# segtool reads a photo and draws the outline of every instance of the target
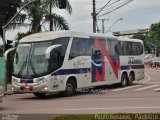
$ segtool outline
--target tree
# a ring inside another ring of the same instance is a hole
[[[54,24],[55,29],[68,30],[69,28],[66,20],[61,16],[55,13],[52,13],[52,9],[54,8],[55,9],[59,7],[58,2],[58,0],[36,0],[38,1],[34,1],[33,4],[29,5],[26,9],[28,15],[32,20],[32,33],[40,32],[41,30],[41,25],[45,22],[48,21],[50,21],[52,27]],[[70,14],[72,13],[72,9],[70,4],[67,0],[67,4],[66,11]],[[43,22],[42,19],[42,18],[46,18],[45,19]],[[50,30],[54,30],[51,28],[50,26]],[[29,0],[24,0],[27,1]],[[41,23],[42,21],[43,23]]]
[[[4,26],[14,15],[17,11],[18,8],[20,8],[21,2],[21,0],[1,0],[0,3],[0,34],[3,39],[3,33],[2,26]],[[24,21],[25,16],[23,14],[22,16],[20,15],[14,20],[17,21]],[[13,28],[13,25],[12,26]]]
[[[160,22],[152,24],[151,24],[150,28],[149,37],[149,42],[150,42],[155,45],[156,45],[157,51],[156,50],[157,55],[159,55],[160,49]],[[153,47],[153,46],[152,45],[152,47]]]
[[[63,2],[62,4],[63,0],[59,1],[61,0],[55,0],[53,3],[53,0],[49,0],[49,8],[48,6],[49,10],[48,8],[49,13],[50,14],[46,15],[46,20],[50,21],[50,31],[53,31],[53,23],[55,27],[55,31],[57,27],[60,28],[62,27],[60,26],[64,26],[64,29],[69,29],[67,25],[66,27],[67,23],[66,20],[62,17],[57,15],[54,13],[52,13],[52,6],[54,6],[55,4],[55,6],[60,8],[60,7],[64,8],[62,7],[66,6],[66,9],[69,13],[70,15],[72,12],[72,8],[69,2],[67,0],[63,1],[66,2],[64,6]],[[61,5],[58,4],[61,3]]]
[[[143,41],[144,45],[145,51],[148,51],[149,53],[150,49],[148,45],[148,35],[146,34],[142,34],[140,33],[133,36],[134,39],[139,39]]]

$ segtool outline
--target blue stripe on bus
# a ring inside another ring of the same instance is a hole
[[[144,68],[144,65],[128,65],[124,66],[120,66],[120,70],[124,70],[133,69],[140,69]]]
[[[61,69],[55,72],[54,72],[51,74],[52,76],[57,75],[62,75],[75,74],[79,74],[90,73],[91,72],[91,68],[79,68],[77,69]],[[144,68],[144,65],[127,65],[125,66],[120,66],[120,70],[127,70],[131,68],[132,69],[140,69]]]
[[[62,75],[73,74],[77,74],[90,73],[91,72],[91,68],[81,68],[77,69],[62,69],[55,72],[51,74],[52,76],[55,75]]]
[[[22,79],[21,78],[20,83],[33,83],[33,79]]]

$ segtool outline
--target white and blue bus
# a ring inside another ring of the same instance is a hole
[[[144,49],[142,40],[132,39],[128,39],[112,37],[108,37],[103,34],[98,34],[94,33],[90,34],[81,33],[69,31],[60,31],[58,32],[48,32],[33,34],[21,39],[16,50],[14,58],[13,70],[12,83],[14,91],[21,92],[32,93],[38,97],[41,97],[51,93],[63,92],[67,96],[73,95],[77,89],[84,88],[89,88],[97,86],[114,84],[119,83],[124,87],[128,85],[132,85],[133,81],[140,80],[144,78]]]

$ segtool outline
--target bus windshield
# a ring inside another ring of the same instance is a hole
[[[46,75],[54,71],[62,66],[66,52],[66,51],[68,44],[70,38],[68,37],[61,37],[63,38],[59,38],[51,40],[52,41],[34,42],[20,43],[17,48],[14,58],[13,73],[13,74],[15,77],[28,78],[38,77]],[[59,50],[56,49],[52,51],[50,60],[47,60],[45,57],[45,53],[48,47],[52,46],[53,45],[58,45],[56,44],[60,44],[62,45],[60,49],[59,47]]]
[[[45,52],[48,47],[52,45],[52,43],[50,42],[42,42],[40,43],[22,43],[18,45],[14,59],[14,61],[13,74],[17,76],[25,77],[42,76],[40,75],[48,73],[48,64],[49,64],[47,59],[45,59]]]

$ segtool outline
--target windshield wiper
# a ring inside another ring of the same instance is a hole
[[[33,65],[31,61],[29,63],[31,66],[31,68],[35,76],[37,76],[37,74]]]
[[[28,56],[27,54],[26,59],[23,63],[18,73],[18,77],[19,76],[22,74],[23,70],[25,67],[27,63]]]

